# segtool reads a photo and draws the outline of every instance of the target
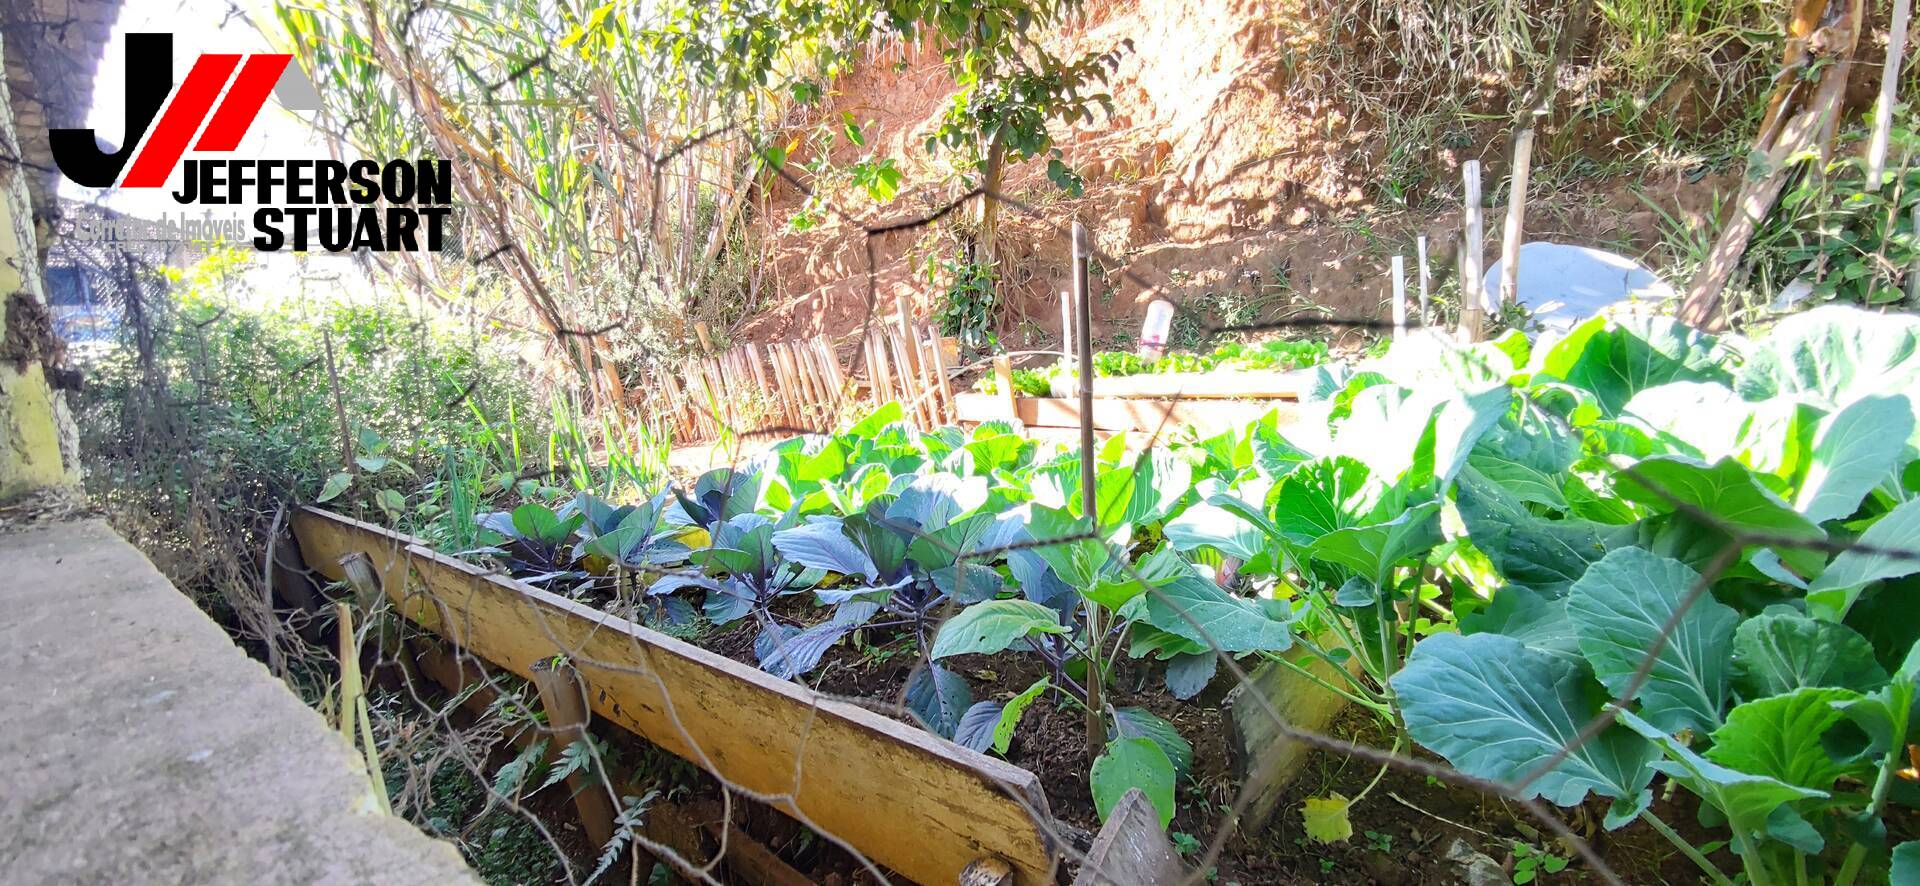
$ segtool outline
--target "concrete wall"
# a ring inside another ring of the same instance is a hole
[[[66,409],[64,392],[54,390],[49,383],[45,365],[57,360],[59,346],[51,327],[29,180],[36,172],[15,162],[0,165],[0,504],[45,487],[71,484],[77,480],[77,433]],[[0,143],[10,157],[23,157],[21,132],[16,131],[9,84],[0,83]],[[44,140],[44,130],[31,134]]]

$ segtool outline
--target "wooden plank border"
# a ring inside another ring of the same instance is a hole
[[[587,682],[592,712],[694,763],[824,834],[832,834],[887,868],[924,885],[954,883],[970,862],[994,855],[1013,865],[1021,884],[1053,884],[1058,861],[1043,823],[1052,820],[1035,774],[853,705],[827,699],[809,689],[608,614],[437,553],[410,537],[309,506],[294,514],[293,528],[309,567],[335,581],[343,577],[341,557],[358,552],[368,556],[387,596],[404,616],[503,669],[527,678],[535,661],[566,653]]]
[[[1293,422],[1300,405],[1290,401],[1169,400],[1106,397],[1093,400],[1093,423],[1096,430],[1170,434],[1180,427],[1191,427],[1203,434],[1217,433],[1245,425],[1277,409],[1282,426]],[[1079,401],[1074,398],[1013,397],[1011,411],[1001,395],[955,393],[954,403],[958,421],[973,423],[997,420],[1016,420],[1030,428],[1077,428],[1079,424]]]

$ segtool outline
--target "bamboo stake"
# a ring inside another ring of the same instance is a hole
[[[547,727],[555,740],[549,744],[547,754],[549,763],[559,759],[564,748],[574,743],[587,741],[586,727],[589,721],[584,682],[571,664],[556,655],[531,664],[530,674],[547,720]],[[594,758],[587,771],[576,771],[566,777],[566,784],[586,835],[593,846],[603,847],[611,841],[614,831],[614,819],[610,795],[600,777],[600,762]]]
[[[1419,289],[1419,312],[1420,322],[1423,327],[1431,324],[1430,304],[1430,286],[1431,280],[1427,249],[1427,236],[1421,235],[1416,238],[1416,245],[1418,261]]]
[[[1882,72],[1879,95],[1875,108],[1872,135],[1868,152],[1868,168],[1866,176],[1866,186],[1869,191],[1878,190],[1883,183],[1892,121],[1892,109],[1897,96],[1899,74],[1904,65],[1904,47],[1912,0],[1894,0],[1889,32],[1886,59]]]
[[[874,359],[871,365],[872,383],[875,393],[875,403],[876,407],[894,398],[892,375],[884,342],[884,333],[876,328],[870,340],[870,348]]]
[[[912,387],[912,368],[904,346],[897,334],[889,333],[885,335],[895,371],[894,376],[901,400],[906,409],[908,419],[924,428],[926,427],[921,415],[923,405],[918,402]]]
[[[756,343],[748,343],[747,348],[747,359],[758,390],[763,400],[770,400],[770,389],[766,372],[761,347]]]
[[[788,424],[797,425],[802,421],[802,398],[795,379],[795,373],[788,355],[779,343],[771,343],[768,347],[773,358],[779,387],[782,393],[785,417]]]
[[[1534,127],[1530,123],[1516,135],[1510,183],[1510,193],[1503,233],[1501,283],[1496,305],[1508,305],[1516,302],[1519,255],[1524,226],[1524,213],[1530,169],[1530,159],[1535,133]]]
[[[1393,294],[1392,308],[1393,336],[1396,341],[1405,337],[1407,326],[1407,313],[1405,267],[1404,256],[1396,255],[1391,259]]]
[[[939,338],[935,335],[930,342],[930,356],[940,395],[945,405],[944,422],[958,422],[957,407],[954,402]]]
[[[826,414],[827,391],[817,367],[808,350],[801,343],[787,343],[788,350],[799,367],[810,394],[809,420],[805,426],[818,426],[820,418]]]
[[[926,404],[929,420],[928,427],[938,427],[942,422],[942,407],[938,395],[939,388],[935,381],[930,359],[925,350],[924,328],[916,321],[912,326],[909,344],[919,370],[918,377]]]
[[[848,394],[845,375],[841,367],[837,356],[822,334],[812,339],[812,345],[827,369],[833,392],[832,403],[836,422],[844,409],[844,401]]]
[[[1460,267],[1461,281],[1460,335],[1468,343],[1480,341],[1484,334],[1484,314],[1488,306],[1483,289],[1481,262],[1483,254],[1483,227],[1481,201],[1480,160],[1466,160],[1462,170],[1464,191],[1463,200],[1465,235],[1463,239]]]
[[[1079,357],[1080,453],[1083,509],[1096,537],[1101,537],[1101,516],[1098,512],[1093,417],[1093,383],[1094,371],[1091,341],[1091,312],[1088,280],[1089,236],[1085,225],[1076,220],[1072,230],[1072,280],[1076,312],[1075,339]],[[1094,756],[1106,745],[1107,735],[1103,700],[1104,663],[1100,652],[1105,642],[1100,607],[1088,600],[1085,610],[1087,636],[1092,638],[1086,687],[1086,711],[1085,724],[1089,757]]]

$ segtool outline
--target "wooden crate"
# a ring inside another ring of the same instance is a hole
[[[566,653],[588,683],[592,712],[754,794],[817,831],[837,836],[876,862],[918,883],[953,884],[974,860],[996,856],[1011,865],[1020,884],[1053,884],[1057,858],[1047,834],[1052,819],[1036,775],[862,708],[831,700],[800,686],[617,617],[436,553],[415,539],[315,508],[302,508],[292,524],[308,567],[336,581],[344,577],[340,558],[355,552],[368,555],[387,596],[403,616],[505,670],[526,677],[535,661]]]

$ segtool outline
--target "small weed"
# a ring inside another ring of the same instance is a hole
[[[1184,856],[1190,856],[1200,851],[1202,847],[1201,841],[1193,835],[1184,832],[1176,831],[1169,835],[1172,843],[1177,851]]]
[[[1362,833],[1369,847],[1378,852],[1385,854],[1391,853],[1394,839],[1393,835],[1372,830],[1367,830]]]
[[[1548,874],[1558,873],[1565,869],[1569,863],[1569,858],[1516,840],[1512,845],[1514,863],[1513,867],[1512,880],[1516,886],[1522,886],[1532,882],[1543,873]]]

